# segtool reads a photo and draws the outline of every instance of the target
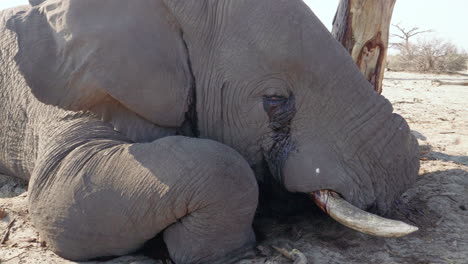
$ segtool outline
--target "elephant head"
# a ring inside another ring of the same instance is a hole
[[[22,74],[35,97],[44,103],[75,111],[90,111],[134,142],[151,142],[164,136],[177,134],[214,140],[237,150],[252,168],[266,164],[272,177],[289,192],[311,194],[320,202],[326,190],[337,193],[355,207],[384,213],[391,209],[393,201],[414,182],[418,171],[417,143],[403,118],[393,112],[391,104],[382,96],[375,93],[345,50],[332,36],[301,0],[142,0],[138,1],[114,0],[35,0],[36,6],[27,13],[22,13],[8,23],[18,31],[19,52],[15,59]],[[255,175],[260,179],[266,175]]]
[[[201,137],[214,139],[238,150],[252,165],[266,162],[274,178],[290,192],[309,193],[321,190],[333,190],[357,207],[383,213],[388,212],[392,206],[392,202],[414,182],[419,166],[416,142],[403,118],[393,112],[391,104],[382,96],[373,91],[343,47],[329,34],[327,30],[303,2],[299,0],[277,1],[166,1],[182,29],[195,82],[198,129]]]

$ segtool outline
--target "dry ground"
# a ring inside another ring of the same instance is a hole
[[[421,167],[417,184],[403,195],[398,208],[390,217],[413,223],[420,227],[420,231],[407,237],[398,239],[383,239],[360,234],[341,226],[313,208],[308,212],[298,215],[257,219],[255,226],[262,241],[255,250],[247,253],[239,263],[294,263],[272,249],[272,245],[301,251],[310,263],[413,263],[417,264],[440,263],[454,264],[468,263],[468,87],[458,86],[436,86],[432,82],[435,78],[447,81],[468,80],[467,76],[422,74],[387,72],[384,86],[384,95],[393,103],[395,111],[406,118],[421,145],[422,158]],[[24,184],[7,177],[0,177],[0,208],[4,208],[4,214],[0,209],[0,242],[9,223],[13,220],[8,239],[0,247],[0,263],[74,263],[62,259],[47,250],[47,246],[42,244],[28,216],[26,202],[27,195]],[[140,255],[124,257],[101,263],[111,264],[124,263],[163,263]]]

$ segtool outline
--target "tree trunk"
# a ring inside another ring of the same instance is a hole
[[[378,93],[382,93],[382,83],[384,74],[387,51],[388,47],[389,31],[393,10],[396,0],[341,0],[333,22],[333,28],[332,33],[337,40],[340,41],[350,54],[364,75],[373,86]]]

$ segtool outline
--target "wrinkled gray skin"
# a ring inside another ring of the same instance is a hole
[[[332,189],[358,207],[384,213],[390,209],[394,200],[413,183],[418,170],[417,145],[404,120],[393,112],[390,103],[372,90],[351,59],[301,0],[49,0],[33,1],[34,6],[7,10],[0,13],[0,172],[29,180],[31,218],[50,248],[62,257],[75,260],[125,254],[136,250],[161,231],[172,258],[178,263],[195,263],[212,261],[255,243],[251,225],[258,200],[257,178],[260,182],[271,176],[289,191],[305,193],[321,189]],[[253,175],[253,169],[266,165],[271,173]]]

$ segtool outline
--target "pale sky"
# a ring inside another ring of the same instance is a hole
[[[459,47],[468,52],[468,0],[397,0],[393,15],[392,24],[400,23],[403,27],[407,28],[418,27],[425,30],[430,29],[435,32],[424,36],[427,37],[436,36],[451,41]],[[332,21],[338,5],[339,0],[304,0],[328,28],[331,29]],[[28,0],[0,0],[0,10],[9,7],[28,3]]]
[[[468,52],[468,0],[397,0],[392,17],[392,24],[399,24],[408,30],[415,27],[425,30],[435,30],[430,34],[424,34],[424,37],[428,38],[432,36],[452,41],[454,44]],[[327,27],[331,30],[333,18],[340,0],[304,0]],[[391,27],[391,33],[395,30]]]

